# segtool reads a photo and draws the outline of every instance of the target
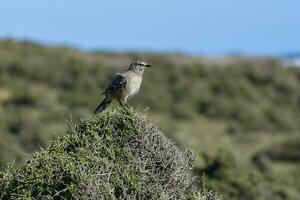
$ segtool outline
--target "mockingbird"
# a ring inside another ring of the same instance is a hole
[[[132,62],[128,69],[125,72],[121,73],[117,73],[117,75],[107,87],[103,93],[100,95],[105,95],[105,99],[101,102],[94,112],[94,114],[97,114],[103,111],[108,108],[111,103],[113,99],[116,99],[123,108],[128,107],[127,102],[128,100],[138,92],[141,85],[143,73],[144,72],[146,67],[151,67],[151,65],[141,61],[135,61],[137,62]]]

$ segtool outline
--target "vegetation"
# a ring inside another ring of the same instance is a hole
[[[157,124],[177,143],[182,146],[192,148],[197,154],[195,174],[201,176],[205,173],[206,187],[217,191],[229,199],[296,199],[300,196],[299,169],[299,158],[300,106],[300,68],[283,67],[280,61],[274,58],[259,58],[233,57],[213,59],[197,57],[190,57],[178,54],[82,52],[73,48],[44,46],[30,42],[18,42],[3,39],[0,44],[0,165],[5,168],[7,162],[14,160],[17,165],[24,162],[27,154],[48,146],[51,141],[58,137],[62,137],[67,129],[66,119],[77,123],[79,119],[89,117],[101,99],[100,92],[116,72],[127,68],[131,61],[140,59],[151,63],[154,67],[146,72],[141,92],[129,103],[135,107],[150,108],[149,119]]]
[[[61,137],[46,149],[34,154],[26,163],[17,169],[10,168],[0,174],[0,199],[7,199],[17,198],[24,199],[137,199],[186,199],[186,195],[192,195],[188,198],[196,198],[195,193],[188,192],[193,180],[191,170],[194,159],[192,152],[180,149],[162,135],[158,128],[151,124],[139,113],[128,110],[118,109],[97,118],[89,118],[81,121],[79,125],[71,125],[66,135]],[[199,195],[200,199],[206,198]]]

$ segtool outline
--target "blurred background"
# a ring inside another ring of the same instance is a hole
[[[63,1],[55,0],[46,2],[34,0],[20,1],[12,0],[1,3],[0,10],[0,167],[5,168],[8,162],[14,161],[17,166],[32,152],[48,146],[51,141],[65,133],[69,121],[78,122],[80,118],[90,116],[101,99],[100,93],[115,73],[126,69],[133,60],[143,60],[154,66],[146,72],[140,93],[129,104],[142,110],[147,109],[149,119],[160,126],[167,136],[179,145],[190,148],[198,155],[194,175],[204,176],[205,186],[222,194],[225,199],[272,199],[300,199],[300,71],[300,1],[294,0],[278,1],[270,0],[186,1],[131,0],[125,1]]]

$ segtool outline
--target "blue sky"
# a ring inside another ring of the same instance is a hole
[[[300,52],[300,0],[209,0],[204,1],[200,0],[105,0],[53,0],[49,1],[33,0],[19,1],[15,0],[1,1],[0,12],[0,38],[12,37],[18,39],[30,39],[49,44],[70,45],[84,49],[93,50],[98,49],[103,50],[122,51],[126,50],[143,51],[147,50],[154,51],[176,51],[194,54],[200,54],[219,55],[233,53],[240,53],[256,55],[277,54],[296,52]]]

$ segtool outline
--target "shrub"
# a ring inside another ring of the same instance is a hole
[[[253,158],[254,161],[259,160],[265,158],[267,158],[271,160],[286,161],[295,162],[299,162],[300,160],[300,138],[291,138],[279,143],[280,144],[273,144],[265,150],[261,152],[258,152]]]
[[[22,166],[16,169],[9,167],[4,171],[0,173],[0,198],[5,199],[25,198],[34,199],[185,199],[193,180],[191,173],[194,156],[191,151],[180,149],[162,135],[157,127],[148,122],[146,118],[137,112],[130,110],[117,109],[96,117],[91,117],[83,120],[77,125],[71,125],[66,135],[61,137],[46,149],[36,153]],[[195,191],[190,193],[192,199],[202,199],[195,194],[203,193]]]
[[[226,150],[222,149],[218,153],[215,157],[207,157],[205,167],[201,168],[196,168],[195,173],[200,175],[204,173],[207,177],[207,181],[206,184],[208,188],[214,188],[217,192],[224,191],[224,199],[239,199],[254,200],[258,199],[262,196],[258,190],[252,186],[256,185],[260,185],[261,178],[260,174],[255,172],[251,170],[239,169],[237,165],[237,161],[232,153]]]

